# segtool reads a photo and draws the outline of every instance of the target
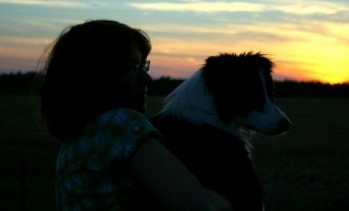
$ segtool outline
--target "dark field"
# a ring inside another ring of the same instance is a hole
[[[266,196],[266,211],[321,211],[325,210],[334,211],[349,211],[349,99],[312,99],[286,98],[277,100],[280,106],[288,115],[293,123],[293,128],[285,135],[273,138],[258,135],[253,142],[255,164],[265,188]],[[23,208],[29,210],[54,210],[55,206],[54,191],[54,172],[55,158],[58,152],[58,142],[47,135],[40,123],[37,98],[32,96],[12,95],[1,95],[0,101],[0,210],[17,210]],[[150,97],[149,102],[149,114],[154,113],[161,105],[161,97]]]

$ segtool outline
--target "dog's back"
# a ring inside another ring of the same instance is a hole
[[[152,119],[153,124],[157,127],[164,137],[164,143],[167,148],[180,159],[187,168],[191,170],[194,175],[197,176],[204,186],[221,194],[229,200],[233,205],[235,210],[253,211],[262,210],[263,204],[262,192],[261,187],[256,175],[248,153],[243,143],[235,136],[221,129],[212,126],[208,124],[203,125],[199,127],[196,125],[184,120],[180,120],[174,116],[169,115],[167,116],[157,116]]]

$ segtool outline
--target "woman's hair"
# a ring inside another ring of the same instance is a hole
[[[64,30],[53,44],[50,52],[47,57],[43,67],[44,77],[40,88],[41,102],[41,112],[46,125],[50,133],[62,141],[81,132],[86,127],[87,123],[95,118],[100,114],[114,107],[117,99],[113,99],[113,85],[118,77],[126,70],[119,68],[121,63],[135,48],[131,46],[138,46],[142,54],[142,59],[146,59],[151,50],[151,46],[149,38],[145,32],[115,21],[107,20],[93,20],[70,27]]]

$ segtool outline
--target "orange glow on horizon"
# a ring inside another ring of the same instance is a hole
[[[293,46],[294,50],[290,50],[291,53],[280,50],[280,52],[270,53],[271,59],[275,62],[276,66],[274,70],[275,80],[286,79],[298,81],[314,81],[331,84],[344,83],[349,83],[349,64],[346,59],[349,54],[349,50],[340,46],[334,46],[328,51],[323,51],[320,49],[303,49],[301,53],[296,53],[299,50]],[[197,44],[193,42],[187,46],[174,43],[164,46],[161,51],[155,49],[148,58],[151,60],[151,70],[150,74],[155,78],[163,76],[168,76],[174,78],[180,78],[184,79],[189,77],[203,65],[207,56],[220,54],[218,52],[228,52],[222,46],[218,45],[205,47],[204,44],[198,41]],[[0,52],[2,67],[10,69],[12,64],[10,62],[16,61],[17,69],[25,71],[34,69],[37,67],[42,51],[29,49],[7,48],[1,47]],[[189,55],[180,54],[180,52],[185,52]],[[220,51],[215,51],[215,49],[223,49]],[[201,53],[195,54],[195,50]],[[276,51],[274,48],[269,51]],[[192,51],[187,50],[192,49]]]
[[[332,84],[343,83],[349,82],[349,64],[347,61],[347,55],[349,55],[349,49],[344,46],[337,45],[325,47],[320,47],[312,45],[309,45],[309,48],[305,48],[300,51],[303,53],[295,54],[289,54],[292,56],[286,61],[280,62],[277,69],[285,75],[285,76],[302,81],[316,81],[324,83],[328,83]]]
[[[292,61],[285,61],[273,55],[271,59],[275,62],[276,66],[274,70],[274,79],[279,80],[283,80],[285,79],[305,82],[309,81],[333,84],[344,83],[349,83],[349,71],[343,71],[348,69],[348,65],[344,62],[344,54],[342,58],[337,56],[333,60],[326,55],[327,60],[325,60],[315,56],[314,57],[303,55],[303,59]],[[174,78],[187,78],[190,76],[202,66],[206,57],[184,57],[184,58],[172,56],[170,55],[152,55],[148,58],[152,61],[152,73],[155,77],[166,76],[170,76]]]
[[[264,42],[258,39],[244,39],[237,41],[229,37],[236,32],[234,28],[225,29],[227,34],[221,37],[207,39],[203,38],[171,37],[152,36],[153,50],[149,57],[151,61],[151,70],[150,74],[155,78],[163,76],[168,76],[174,78],[187,78],[202,66],[208,56],[216,55],[223,52],[232,53],[239,53],[251,51],[264,53],[274,61],[276,65],[274,72],[276,79],[287,79],[299,81],[315,81],[332,84],[349,82],[349,64],[347,61],[347,55],[349,55],[349,48],[345,41],[339,37],[330,37],[322,36],[312,33],[293,31],[292,26],[284,25],[282,31],[288,31],[282,35],[292,37],[286,41],[273,40],[269,42]],[[45,49],[50,41],[50,39],[25,39],[9,38],[4,40],[14,45],[0,46],[0,60],[1,64],[0,68],[7,69],[11,69],[27,71],[35,69]],[[256,31],[264,32],[265,28],[257,25],[253,26]],[[202,32],[203,28],[200,27],[196,29],[193,28],[190,30]],[[268,30],[273,31],[277,26],[271,26]],[[210,28],[204,33],[214,33]],[[343,33],[349,32],[349,30],[343,29]],[[177,26],[178,31],[181,26]]]

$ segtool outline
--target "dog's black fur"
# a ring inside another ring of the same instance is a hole
[[[262,190],[256,175],[247,150],[239,138],[223,130],[207,124],[203,125],[199,127],[193,123],[170,116],[152,119],[155,125],[163,135],[165,140],[165,144],[170,151],[175,154],[192,173],[197,176],[204,186],[213,190],[225,196],[234,206],[234,210],[244,210],[249,211],[262,210],[263,202]]]
[[[197,176],[204,186],[221,194],[231,202],[235,210],[244,211],[258,211],[263,210],[263,192],[249,155],[245,142],[239,128],[243,126],[254,128],[254,125],[244,125],[235,118],[244,118],[254,111],[262,111],[267,98],[272,101],[272,82],[271,71],[274,63],[260,53],[251,53],[237,54],[223,54],[206,59],[206,63],[198,73],[178,87],[169,97],[168,103],[161,112],[151,119],[152,123],[156,126],[164,138],[164,143],[169,150],[176,155],[193,174]],[[283,120],[277,124],[278,129],[267,133],[274,134],[283,132],[290,126],[288,120]],[[259,78],[264,77],[264,82]]]

